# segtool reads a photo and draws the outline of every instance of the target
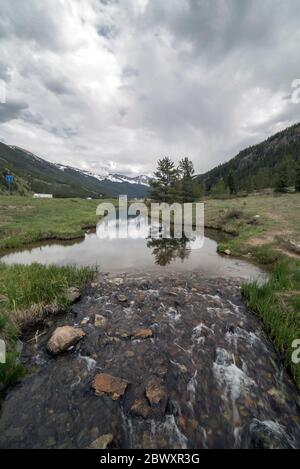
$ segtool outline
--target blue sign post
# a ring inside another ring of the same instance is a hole
[[[10,175],[7,175],[6,178],[7,183],[8,181],[9,187],[9,191],[11,195],[11,186],[14,181],[14,176]]]

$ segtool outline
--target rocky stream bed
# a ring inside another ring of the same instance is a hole
[[[24,339],[22,362],[31,371],[21,383],[9,390],[2,405],[0,420],[0,448],[177,448],[300,448],[300,420],[299,393],[283,368],[280,358],[263,332],[261,322],[248,311],[242,300],[238,279],[207,278],[195,273],[170,273],[163,275],[152,273],[146,275],[100,275],[98,281],[89,288],[67,314],[49,319],[42,330]],[[67,350],[59,353],[67,345]]]

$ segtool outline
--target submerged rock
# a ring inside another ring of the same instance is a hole
[[[63,326],[57,328],[52,335],[47,344],[47,349],[51,354],[55,355],[62,352],[66,350],[70,347],[74,345],[86,335],[82,329],[69,326]]]
[[[97,314],[95,314],[95,316],[94,323],[95,327],[105,327],[107,324],[107,317],[106,319],[103,315]]]
[[[95,391],[96,395],[101,396],[106,395],[110,395],[114,401],[123,396],[127,388],[128,384],[126,380],[110,375],[106,373],[102,373],[96,375],[92,384],[92,387]]]
[[[89,317],[86,317],[82,320],[81,320],[80,324],[83,325],[87,325],[89,322]]]
[[[101,436],[91,443],[91,445],[87,448],[90,449],[99,449],[97,450],[103,449],[107,449],[108,446],[112,443],[113,439],[113,435],[111,434],[107,434]]]
[[[151,377],[146,385],[145,394],[151,406],[157,406],[167,402],[167,393],[165,388],[162,383],[162,381],[155,377]]]
[[[128,298],[124,295],[118,295],[118,297],[117,297],[119,302],[123,302],[124,303],[128,301]]]
[[[140,398],[142,399],[136,399],[131,407],[131,412],[133,415],[140,416],[146,419],[150,414],[151,413],[151,409],[146,399],[144,398]]]
[[[132,336],[134,338],[140,339],[144,339],[149,338],[153,336],[153,332],[152,329],[148,328],[144,329],[140,329],[134,332]]]

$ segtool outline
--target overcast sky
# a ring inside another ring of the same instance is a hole
[[[133,173],[151,173],[159,156],[170,156],[177,160],[188,155],[194,162],[197,172],[201,173],[232,157],[244,147],[257,142],[300,119],[300,106],[290,102],[292,80],[300,78],[300,0],[57,0],[0,0],[0,78],[7,83],[7,104],[0,104],[0,139],[6,143],[21,146],[49,160],[100,172],[104,169],[129,175]]]

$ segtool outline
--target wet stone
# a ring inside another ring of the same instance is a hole
[[[158,378],[154,377],[151,377],[147,383],[145,390],[145,394],[151,406],[156,406],[165,404],[166,406],[167,400],[167,393],[165,388],[162,383]]]
[[[84,318],[83,320],[81,320],[80,324],[83,325],[87,325],[89,322],[89,317]]]
[[[146,399],[144,398],[140,398],[142,399],[136,399],[130,409],[132,414],[134,415],[143,417],[145,419],[150,415],[151,411],[151,409]]]
[[[51,354],[55,355],[59,353],[63,352],[68,349],[74,345],[86,335],[84,331],[81,329],[69,326],[62,326],[64,327],[59,327],[55,330],[47,344],[47,349]]]
[[[133,333],[132,337],[138,339],[145,339],[149,338],[153,336],[153,332],[152,329],[148,328],[146,329],[141,329],[137,330]]]
[[[67,298],[68,300],[71,304],[77,302],[81,298],[81,294],[79,289],[74,287],[70,287],[72,288],[69,288],[67,294]]]
[[[107,449],[111,444],[113,440],[113,435],[111,434],[107,434],[99,437],[91,443],[88,449],[95,449],[100,450]]]
[[[128,301],[128,298],[124,295],[118,295],[117,298],[119,302],[124,303]]]
[[[124,283],[124,279],[119,277],[117,278],[111,279],[111,283],[112,283],[118,286],[122,285]]]
[[[95,390],[95,395],[102,396],[107,395],[111,396],[113,400],[116,400],[123,396],[127,388],[128,384],[126,380],[110,375],[106,373],[102,373],[97,375],[96,375],[92,384],[92,388]]]
[[[95,314],[95,316],[94,323],[95,327],[104,327],[106,326],[108,321],[107,318],[102,315],[98,314]]]

